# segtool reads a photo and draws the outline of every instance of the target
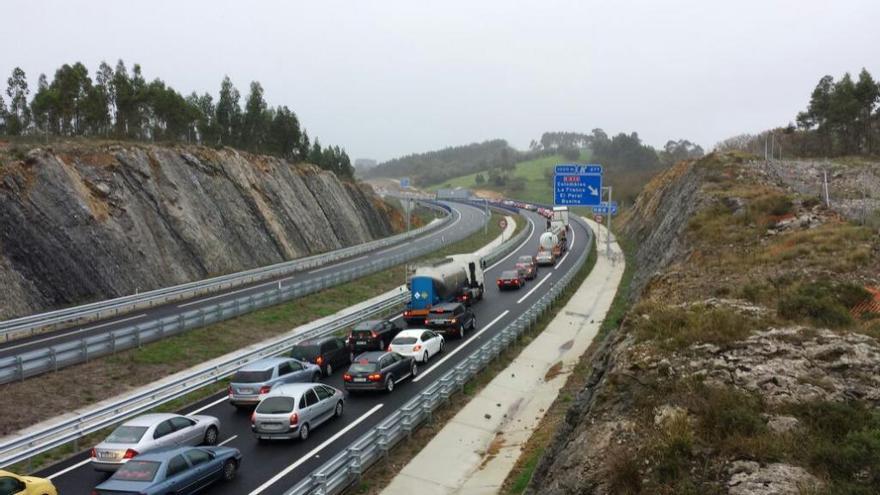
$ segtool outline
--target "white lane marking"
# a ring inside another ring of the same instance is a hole
[[[308,272],[310,274],[315,273],[334,268],[366,258],[369,255],[364,255],[344,261],[330,265],[319,268]]]
[[[72,465],[62,470],[48,476],[46,478],[50,480],[83,466],[91,462],[91,458],[90,457],[78,463]]]
[[[552,276],[552,273],[549,273],[540,281],[529,291],[522,297],[517,301],[517,305],[521,303],[530,296],[545,282]]]
[[[490,270],[506,260],[511,256],[519,251],[525,244],[531,240],[532,236],[530,235],[518,246],[509,254],[484,270],[484,272]],[[532,234],[534,234],[535,225],[531,218],[528,223],[531,224]]]
[[[489,329],[498,321],[509,313],[509,310],[506,310],[479,331],[472,336],[472,338],[465,343],[459,346],[429,368],[421,373],[411,381],[416,382],[421,380],[446,361],[473,342],[475,342],[477,337]]]
[[[133,320],[146,316],[146,312],[138,315],[89,327],[78,330],[35,340],[13,346],[4,347],[0,347],[0,351],[10,350],[56,339],[66,337],[80,333],[116,324]]]
[[[356,420],[347,426],[303,456],[298,460],[258,487],[249,493],[249,495],[256,495],[261,493],[273,484],[294,470],[302,464],[311,459],[322,450],[365,420],[384,406],[384,404],[378,404],[364,414]]]
[[[574,249],[576,236],[575,234],[575,230],[572,226],[571,231],[571,241],[570,245],[567,250],[565,255],[561,258],[557,264],[555,269],[559,268],[565,260],[570,252]]]
[[[224,396],[217,400],[199,408],[187,414],[189,416],[197,414],[216,405],[228,400],[228,398],[224,393]]]
[[[238,435],[234,435],[217,444],[217,446],[222,446],[230,442],[238,437]]]
[[[237,294],[242,292],[251,291],[259,287],[260,286],[252,286],[244,288],[235,291],[227,292],[214,296],[198,299],[194,301],[182,304],[177,305],[178,308],[182,308],[197,304],[203,303],[209,301],[220,298],[227,297],[231,295]]]

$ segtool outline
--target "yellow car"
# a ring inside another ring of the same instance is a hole
[[[10,472],[0,470],[0,495],[57,495],[58,493],[55,487],[51,481],[46,479],[34,477],[16,475]]]

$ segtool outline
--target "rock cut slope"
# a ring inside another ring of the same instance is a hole
[[[848,220],[844,213],[824,207],[816,192],[802,190],[753,156],[734,153],[713,155],[677,165],[650,182],[625,220],[623,232],[633,247],[637,266],[630,297],[635,303],[620,328],[610,333],[593,357],[591,375],[536,469],[526,493],[557,494],[731,494],[878,493],[880,473],[880,315],[867,310],[880,282],[880,233],[877,228]],[[858,167],[840,173],[865,174]]]
[[[5,294],[0,306],[0,318],[4,319],[71,304],[114,297],[265,265],[364,242],[391,234],[393,213],[367,186],[339,180],[335,175],[310,165],[294,165],[276,158],[223,149],[189,146],[101,145],[87,146],[66,144],[53,148],[37,148],[0,166],[0,282]]]

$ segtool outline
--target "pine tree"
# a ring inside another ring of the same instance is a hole
[[[19,135],[25,132],[30,125],[31,121],[31,114],[27,99],[29,92],[25,73],[21,68],[16,67],[7,81],[7,85],[6,93],[10,100],[9,108],[6,112],[6,132],[10,135]]]
[[[250,84],[250,92],[247,98],[243,117],[241,139],[240,144],[246,149],[253,151],[259,151],[263,150],[264,145],[268,128],[266,116],[267,112],[267,105],[263,96],[263,89],[259,82],[255,81]]]
[[[218,102],[216,106],[216,112],[215,119],[218,129],[219,144],[230,146],[237,144],[240,133],[241,110],[239,105],[240,95],[228,76],[225,76],[222,82]]]
[[[4,99],[0,95],[0,135],[4,135],[7,134],[6,127],[6,121],[8,117],[8,113]]]

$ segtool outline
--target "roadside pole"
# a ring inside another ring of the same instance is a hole
[[[488,235],[488,226],[490,217],[489,213],[488,204],[488,199],[484,199],[484,214],[485,218],[484,223],[484,235]]]
[[[611,256],[610,239],[612,210],[611,212],[612,196],[612,188],[610,185],[608,188],[608,198],[609,210],[606,216],[607,217],[606,236],[606,255],[610,260]]]

